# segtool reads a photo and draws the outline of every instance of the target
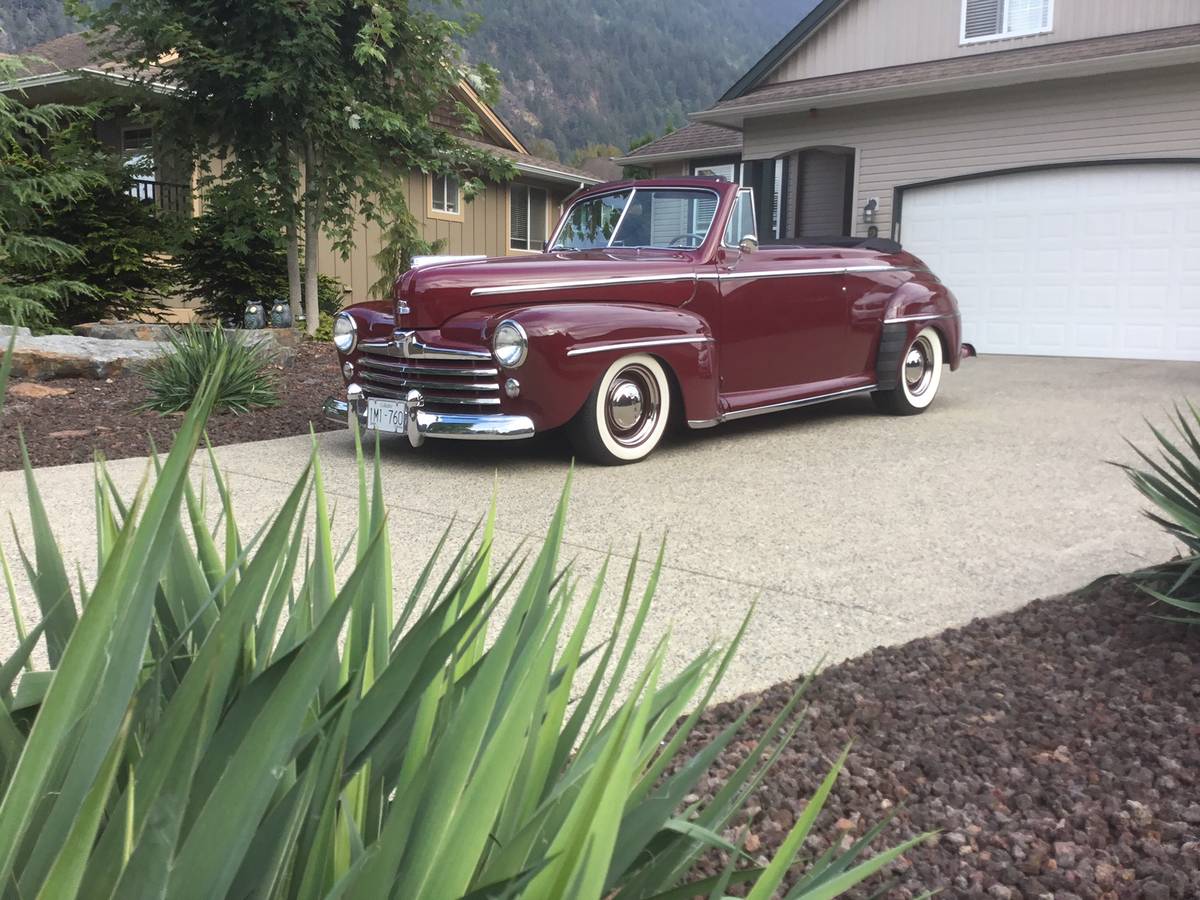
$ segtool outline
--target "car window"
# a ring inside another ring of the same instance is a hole
[[[739,191],[733,212],[728,222],[723,241],[726,246],[735,247],[739,245],[742,239],[748,235],[756,235],[755,211],[753,190],[749,188],[744,188]]]
[[[717,193],[706,189],[668,188],[637,188],[629,191],[585,198],[572,205],[554,242],[554,250],[583,250],[610,247],[626,247],[676,249],[695,249],[703,243],[709,232],[717,204]]]

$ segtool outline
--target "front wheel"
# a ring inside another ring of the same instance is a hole
[[[620,465],[637,461],[648,455],[658,444],[666,428],[670,414],[670,383],[662,364],[648,354],[626,356],[612,364],[591,391],[583,407],[569,425],[568,432],[572,445],[580,456],[602,465]]]
[[[916,335],[903,355],[899,382],[894,389],[872,393],[872,399],[880,410],[895,415],[913,415],[921,413],[932,404],[938,390],[942,374],[943,354],[940,338],[932,327],[926,327]]]

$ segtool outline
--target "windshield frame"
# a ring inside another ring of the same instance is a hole
[[[694,252],[706,244],[714,232],[714,226],[721,213],[722,194],[718,190],[704,186],[680,185],[658,185],[650,186],[633,184],[588,194],[575,200],[564,210],[544,252],[584,252],[617,249],[642,250],[656,250]],[[717,207],[703,237],[695,247],[680,248],[649,245],[621,245],[614,247],[612,242],[616,239],[624,222],[626,214],[639,190],[644,191],[670,191],[701,192],[710,194],[717,200]],[[628,194],[628,198],[608,243],[604,247],[580,248],[560,247],[557,242],[574,209],[577,205],[617,194]]]

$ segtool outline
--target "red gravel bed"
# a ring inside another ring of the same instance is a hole
[[[9,395],[0,414],[0,471],[21,468],[17,430],[23,431],[33,466],[49,466],[90,461],[97,449],[110,459],[149,454],[152,440],[159,449],[169,448],[182,417],[139,411],[135,408],[149,397],[138,375],[127,371],[106,382],[88,379],[64,379],[41,383],[46,387],[70,389],[71,395],[24,400]],[[328,344],[304,343],[291,361],[276,368],[281,403],[278,407],[258,409],[242,415],[222,413],[211,416],[206,430],[213,445],[255,441],[308,433],[311,424],[319,432],[340,427],[321,418],[321,405],[326,397],[343,389],[335,352]]]
[[[942,835],[910,852],[886,897],[909,898],[934,888],[954,898],[1151,898],[1200,898],[1200,630],[1149,618],[1145,597],[1123,579],[1062,598],[1039,600],[1014,613],[974,622],[930,638],[875,651],[824,671],[807,691],[808,719],[751,803],[750,847],[766,855],[778,845],[840,751],[853,739],[850,759],[820,820],[811,849],[819,852],[840,835],[846,845],[893,808],[901,809],[885,836],[890,843],[940,828]],[[754,702],[761,704],[749,721],[749,735],[762,730],[788,699],[795,684],[786,683],[711,709],[692,743],[693,751]],[[710,793],[754,745],[745,742],[729,747],[704,786]]]

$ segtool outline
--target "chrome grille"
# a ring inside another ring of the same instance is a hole
[[[490,358],[471,359],[453,358],[443,360],[434,358],[411,359],[397,355],[394,348],[373,348],[360,345],[361,353],[358,362],[359,374],[364,391],[369,395],[403,399],[412,388],[420,391],[428,408],[446,407],[448,411],[480,410],[491,411],[500,406],[499,370]]]

